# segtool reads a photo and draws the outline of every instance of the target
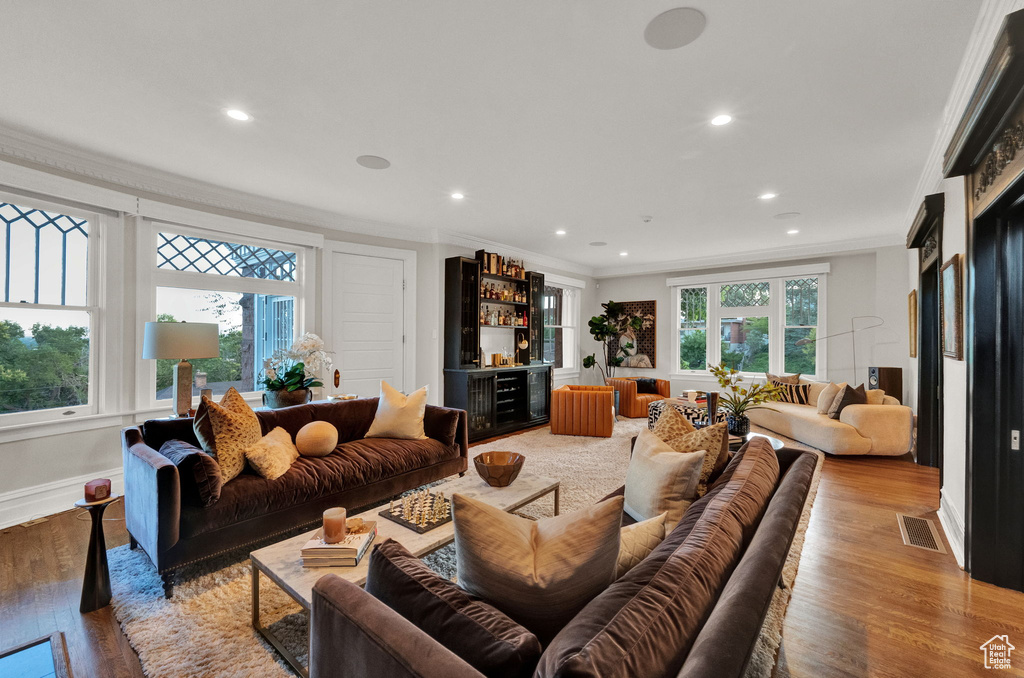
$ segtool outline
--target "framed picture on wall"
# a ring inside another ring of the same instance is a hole
[[[963,360],[962,293],[961,258],[959,254],[955,254],[940,268],[940,308],[942,325],[941,329],[942,355],[959,360]]]
[[[917,358],[918,332],[918,303],[917,290],[913,289],[908,296],[908,314],[909,336],[909,354],[911,358]]]

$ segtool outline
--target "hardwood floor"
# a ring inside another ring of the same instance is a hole
[[[987,675],[978,646],[995,634],[1007,634],[1021,649],[1013,664],[1024,667],[1024,595],[970,580],[956,565],[952,555],[939,555],[902,545],[894,512],[933,518],[938,503],[937,472],[900,459],[870,458],[827,458],[784,628],[783,659],[793,677],[884,676],[898,677]],[[109,608],[81,616],[77,610],[90,524],[84,512],[70,511],[29,527],[16,526],[0,532],[0,650],[59,630],[64,632],[75,677],[142,676],[141,667]],[[128,542],[122,521],[105,522],[108,548]],[[107,518],[122,518],[121,502],[107,510]],[[1024,675],[1020,669],[1001,675]]]

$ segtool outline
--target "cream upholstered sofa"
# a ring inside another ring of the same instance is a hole
[[[774,402],[748,412],[751,423],[835,455],[868,455],[897,456],[910,452],[912,444],[913,414],[911,408],[901,405],[896,398],[886,395],[880,390],[868,391],[868,404],[849,405],[841,411],[839,419],[832,419],[826,414],[818,414],[817,399],[828,383],[801,381],[810,385],[808,396],[809,405]]]

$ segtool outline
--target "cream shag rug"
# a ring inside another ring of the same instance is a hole
[[[243,552],[184,569],[177,578],[173,599],[164,599],[160,580],[145,554],[124,546],[109,551],[114,611],[129,641],[138,654],[145,674],[152,677],[207,676],[240,677],[259,676],[287,678],[294,675],[277,653],[251,626],[251,581],[249,561]],[[561,484],[561,511],[566,512],[589,506],[622,485],[629,459],[629,440],[647,424],[645,419],[620,419],[611,438],[552,436],[548,428],[531,431],[471,448],[471,456],[484,451],[509,450],[526,454],[525,468],[536,474],[558,478]],[[768,678],[775,669],[777,676],[787,676],[784,666],[775,667],[785,612],[795,578],[823,457],[819,452],[818,468],[780,584],[770,608],[747,673],[748,678]],[[308,620],[304,611],[264,576],[260,588],[262,619],[304,664],[307,658]],[[454,549],[451,545],[428,556],[425,562],[445,577],[455,577]],[[521,509],[520,514],[535,518],[553,514],[553,500],[549,495]],[[812,448],[786,439],[787,444],[804,449]]]

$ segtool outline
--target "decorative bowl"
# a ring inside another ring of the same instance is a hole
[[[492,452],[486,452],[476,455],[473,460],[478,473],[483,480],[493,487],[505,487],[510,485],[518,476],[522,468],[525,456],[521,454],[507,451],[496,451]]]

